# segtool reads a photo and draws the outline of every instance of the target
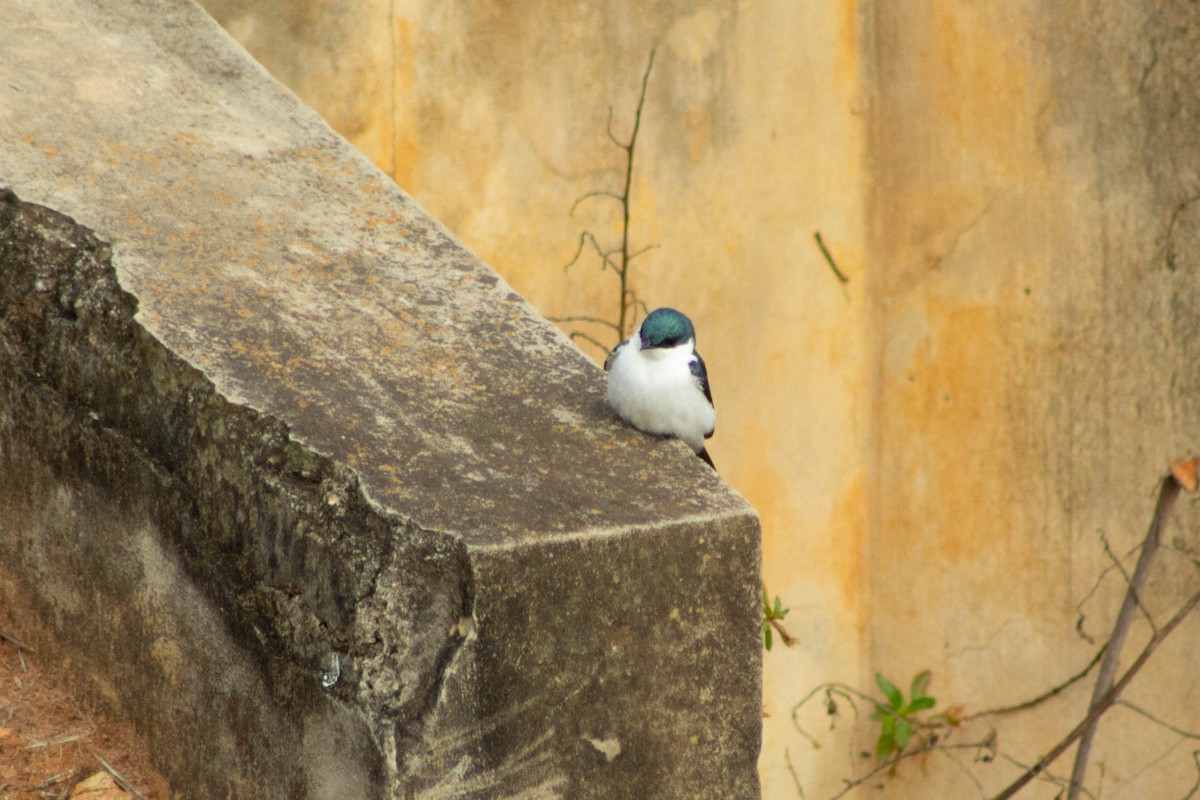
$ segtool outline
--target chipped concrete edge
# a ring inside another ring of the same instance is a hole
[[[170,351],[135,319],[136,301],[119,286],[110,246],[91,231],[53,209],[21,201],[11,190],[0,189],[0,244],[9,273],[0,292],[5,298],[0,344],[15,366],[4,379],[8,413],[0,411],[5,457],[40,457],[59,477],[75,476],[110,489],[114,505],[144,504],[134,493],[149,483],[159,495],[147,515],[211,609],[220,609],[232,641],[257,662],[266,687],[281,707],[344,704],[360,708],[377,743],[417,735],[440,692],[446,667],[464,640],[458,620],[473,615],[470,558],[461,536],[418,529],[409,519],[368,499],[355,470],[291,439],[283,422],[221,396],[203,374]],[[441,624],[430,625],[430,610],[413,606],[429,598],[410,598],[406,608],[384,589],[386,573],[406,574],[414,561],[436,561],[441,571],[424,579]],[[196,785],[218,791],[223,768],[240,780],[251,780],[226,764],[180,766],[178,751],[163,759]],[[270,553],[257,552],[258,544],[244,537],[249,512],[273,540]],[[336,653],[341,681],[318,690],[321,662]],[[41,598],[42,615],[53,622],[64,620],[62,598]],[[409,652],[404,668],[423,662],[419,675],[396,676],[395,652]],[[78,665],[89,660],[85,651],[68,659]]]

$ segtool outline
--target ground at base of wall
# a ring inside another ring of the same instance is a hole
[[[165,779],[150,766],[149,757],[130,726],[90,713],[72,693],[70,683],[48,666],[38,654],[0,637],[0,800],[119,800],[142,797],[152,800],[168,800],[173,796]],[[0,612],[0,633],[22,642],[28,641],[4,614]],[[118,786],[123,780],[133,792],[127,792]]]

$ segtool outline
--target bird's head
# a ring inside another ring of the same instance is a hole
[[[643,321],[639,329],[639,337],[642,349],[663,348],[671,348],[691,341],[694,345],[695,335],[693,326],[688,317],[674,309],[664,307],[652,311]]]

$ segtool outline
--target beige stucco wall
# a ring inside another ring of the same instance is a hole
[[[616,283],[588,260],[564,272],[581,229],[616,235],[616,204],[600,198],[571,205],[588,191],[620,189],[621,153],[605,137],[609,104],[618,137],[626,134],[649,50],[657,48],[636,159],[633,243],[659,245],[635,263],[633,285],[648,304],[683,308],[696,322],[720,417],[710,449],[720,471],[763,515],[766,581],[792,608],[787,624],[801,644],[767,654],[762,771],[766,798],[796,797],[785,750],[810,798],[828,797],[851,771],[836,733],[816,751],[791,729],[790,708],[811,686],[832,679],[867,687],[876,669],[904,681],[920,668],[934,669],[933,694],[976,710],[1031,697],[1084,665],[1095,648],[1074,632],[1077,610],[1107,563],[1097,530],[1124,554],[1144,531],[1156,479],[1170,459],[1197,447],[1195,256],[1186,250],[1200,207],[1181,205],[1200,192],[1196,101],[1185,87],[1197,40],[1194,3],[1142,9],[1138,3],[867,2],[506,4],[368,0],[356,3],[210,0],[205,4],[248,48],[547,315],[611,314]],[[1100,744],[1108,797],[1142,797],[1190,786],[1187,748],[1127,718]],[[999,722],[1006,753],[1030,763],[1082,712],[1083,689],[1036,712]],[[1145,679],[1142,701],[1166,716],[1193,695],[1191,630]],[[965,772],[944,759],[902,771],[889,797],[974,796]],[[1123,587],[1110,578],[1085,602],[1086,631],[1101,638]],[[1191,574],[1179,567],[1157,579],[1158,608],[1167,609]],[[972,767],[990,789],[1017,773],[1007,763]],[[849,282],[839,284],[812,241],[819,229]]]
[[[1156,481],[1172,458],[1195,451],[1200,441],[1196,414],[1197,298],[1194,198],[1200,195],[1200,140],[1194,83],[1198,34],[1196,7],[1116,3],[874,4],[873,114],[869,259],[877,383],[873,388],[877,468],[870,533],[871,620],[867,662],[902,675],[931,664],[946,695],[978,708],[1022,701],[1065,679],[1085,664],[1096,648],[1072,628],[1083,613],[1083,632],[1102,642],[1124,586],[1114,571],[1090,597],[1098,575],[1111,565],[1099,537],[1102,532],[1122,556],[1141,539],[1151,515]],[[1196,772],[1181,739],[1120,709],[1106,719],[1093,761],[1093,781],[1103,769],[1105,797],[1168,797],[1186,794]],[[1130,690],[1130,699],[1185,728],[1194,719],[1196,627],[1193,621]],[[1090,684],[1033,714],[1002,720],[1000,730],[1012,756],[1030,764],[1082,716]],[[1163,620],[1197,583],[1192,568],[1168,557],[1155,576],[1147,603]],[[1197,508],[1184,506],[1171,535],[1180,543],[1196,543]]]

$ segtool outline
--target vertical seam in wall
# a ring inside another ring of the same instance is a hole
[[[881,515],[880,468],[882,425],[880,414],[880,402],[884,381],[881,313],[876,290],[883,266],[874,259],[880,252],[878,227],[875,216],[880,205],[878,184],[874,179],[874,160],[879,120],[879,93],[878,10],[875,0],[860,0],[860,46],[859,85],[865,105],[866,120],[862,159],[864,173],[861,177],[865,195],[863,212],[864,258],[862,297],[863,309],[863,350],[866,385],[866,428],[863,444],[863,467],[866,474],[866,508],[861,547],[863,570],[861,609],[863,623],[859,631],[859,655],[860,685],[870,685],[871,669],[874,662],[874,638],[871,625],[874,596],[873,586],[875,538],[878,534]]]
[[[390,162],[389,173],[395,181],[398,169],[397,128],[398,86],[396,76],[398,67],[397,54],[397,33],[395,21],[395,0],[389,0],[388,7],[388,17],[390,48],[390,70],[389,115],[388,124],[390,151]]]

